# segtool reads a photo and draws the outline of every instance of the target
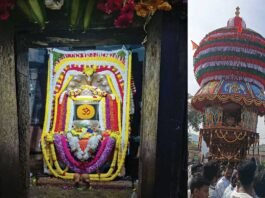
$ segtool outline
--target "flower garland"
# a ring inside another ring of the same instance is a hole
[[[107,70],[105,71],[101,70],[100,72],[99,70],[99,74],[105,75],[107,78],[107,79],[109,86],[112,86],[111,91],[115,96],[116,98],[120,98],[120,100],[123,100],[124,92],[124,84],[123,86],[124,81],[123,79],[119,79],[115,78],[115,75],[111,72]],[[112,79],[114,80],[109,80]]]
[[[115,139],[113,138],[107,138],[104,145],[101,146],[99,151],[100,155],[96,155],[96,157],[90,162],[82,164],[78,164],[78,162],[73,159],[66,150],[67,150],[63,144],[64,138],[59,135],[55,135],[54,139],[57,151],[60,156],[60,157],[65,164],[72,170],[79,173],[89,173],[94,172],[99,168],[106,162],[108,157],[113,150],[113,149],[115,145]]]
[[[106,128],[113,131],[118,131],[118,110],[117,103],[115,99],[113,100],[111,96],[109,94],[106,98]]]
[[[265,73],[259,70],[256,70],[256,68],[246,67],[237,67],[239,66],[234,67],[232,64],[228,65],[222,64],[222,63],[220,64],[212,65],[208,67],[201,69],[196,72],[196,76],[199,80],[203,74],[206,73],[214,71],[224,71],[223,75],[227,74],[224,72],[226,71],[230,71],[229,75],[234,75],[241,74],[244,72],[255,75],[257,75],[257,78],[254,79],[258,79],[258,77],[264,78],[265,77]],[[264,82],[264,80],[260,81],[263,82]],[[240,72],[242,73],[237,73]]]
[[[66,94],[62,94],[60,98],[58,99],[60,100],[58,106],[57,116],[55,124],[55,132],[57,132],[64,131],[66,123],[65,120],[66,122],[66,118],[67,112],[66,114],[67,108],[67,102],[68,96]],[[61,100],[61,105],[60,103]]]
[[[134,16],[134,7],[135,5],[134,0],[128,0],[124,6],[120,9],[120,13],[116,20],[114,22],[115,27],[120,28],[125,28],[132,24]]]
[[[215,39],[214,41],[210,41],[206,42],[198,48],[194,54],[194,57],[197,57],[200,52],[206,49],[213,47],[239,47],[248,49],[252,49],[257,51],[260,52],[258,53],[263,52],[264,54],[265,50],[262,44],[257,42],[253,42],[249,40],[247,40],[248,42],[242,39],[242,40],[230,38],[228,39]]]
[[[167,2],[163,0],[157,0],[153,1],[141,0],[135,7],[136,12],[138,16],[145,17],[150,16],[148,15],[153,15],[157,10],[166,11],[170,11],[172,8],[172,6]]]
[[[104,1],[101,1],[97,4],[97,8],[103,12],[107,14],[111,14],[114,12],[119,11],[119,16],[115,19],[114,23],[115,27],[120,28],[125,28],[132,24],[134,16],[134,10],[136,10],[136,14],[141,17],[146,17],[150,15],[152,15],[158,10],[166,11],[170,11],[172,9],[171,5],[167,2],[162,0],[152,1],[141,1],[135,5],[135,4],[134,0],[108,0]]]
[[[223,66],[226,67],[234,67],[240,69],[242,69],[239,67],[248,68],[252,68],[259,71],[263,73],[265,73],[265,66],[264,68],[259,65],[245,62],[243,61],[238,60],[224,61],[221,60],[221,61],[206,62],[206,63],[199,65],[199,68],[198,66],[194,72],[196,76],[198,72],[199,71],[209,67]]]
[[[258,133],[247,131],[246,130],[242,131],[242,130],[214,128],[215,129],[201,129],[200,132],[200,137],[204,137],[203,138],[206,142],[207,146],[210,146],[210,152],[215,159],[222,160],[238,160],[243,157],[244,158],[246,154],[246,152],[242,151],[242,143],[245,146],[243,146],[247,151],[251,145],[254,144],[259,137]],[[240,154],[242,156],[237,156]]]
[[[56,89],[55,93],[58,93],[61,89],[66,78],[67,79],[68,79],[70,75],[77,75],[81,73],[79,72],[83,72],[84,66],[85,65],[80,65],[80,68],[78,67],[79,70],[77,71],[74,70],[76,66],[72,67],[72,66],[67,69],[66,70],[62,68],[63,72],[60,73],[60,71],[58,68],[60,75],[58,74],[55,75],[54,79],[56,79]],[[99,65],[96,70],[96,73],[101,74],[107,74],[107,73],[111,74],[111,76],[115,78],[117,82],[123,82],[126,80],[124,79],[126,75],[122,72],[118,70],[115,70],[113,66],[107,67],[109,66],[105,66]],[[123,87],[121,83],[118,83],[117,86],[119,88],[119,92],[120,92],[122,96],[120,97],[123,97]],[[78,93],[72,95],[79,95],[80,90],[76,89],[78,90],[74,90]],[[62,64],[65,61],[61,61]],[[105,94],[103,93],[102,93],[103,95]],[[112,61],[112,58],[111,59]],[[63,64],[62,65],[63,67]]]
[[[200,51],[201,52],[197,54],[196,60],[201,58],[205,55],[209,54],[210,53],[215,53],[219,52],[223,54],[224,55],[226,55],[226,53],[235,52],[236,52],[246,55],[256,55],[258,57],[264,58],[265,54],[265,49],[264,52],[260,51],[260,50],[243,47],[239,47],[230,43],[229,45],[220,46],[218,45],[212,46]],[[232,46],[229,46],[230,45]]]
[[[256,32],[250,29],[244,29],[242,33],[238,33],[236,28],[230,28],[224,27],[215,30],[209,33],[204,37],[200,43],[200,45],[204,42],[211,38],[213,38],[220,35],[222,36],[223,35],[232,34],[239,37],[248,35],[250,39],[252,37],[254,37],[262,42],[264,42],[264,40],[263,36]]]
[[[121,98],[119,98],[116,90],[118,90],[114,88],[115,86],[113,85],[113,81],[111,79],[109,75],[105,76],[107,77],[107,80],[111,90],[114,95],[116,99],[117,105],[117,114],[118,118],[117,116],[118,122],[118,131],[122,130],[121,129]]]
[[[125,28],[132,24],[134,16],[134,7],[135,5],[134,0],[122,1],[124,0],[107,0],[105,1],[101,1],[97,4],[97,8],[106,14],[111,14],[114,12],[119,11],[119,16],[115,19],[114,23],[115,27],[120,28]]]
[[[264,70],[263,65],[265,65],[265,59],[258,55],[249,54],[245,54],[242,52],[232,52],[234,51],[220,52],[216,51],[214,52],[210,52],[201,56],[200,59],[195,59],[194,63],[195,67],[195,75],[199,84],[201,84],[201,82],[205,77],[214,76],[209,72],[218,71],[219,75],[226,75],[226,70],[230,70],[229,75],[238,76],[236,75],[242,76],[253,79],[260,82],[262,84],[264,84]],[[224,64],[219,66],[215,66],[222,60]],[[243,62],[245,64],[239,64]],[[242,56],[243,53],[243,58]]]
[[[206,39],[202,41],[204,42],[201,42],[199,47],[203,47],[206,45],[208,45],[217,42],[226,42],[224,41],[238,42],[245,43],[245,44],[249,43],[255,46],[258,46],[263,47],[261,46],[265,44],[265,39],[263,38],[258,37],[253,35],[245,34],[239,34],[241,35],[235,34],[231,34],[225,33],[227,34],[219,34],[219,36],[217,36],[217,34],[213,36],[205,38]]]
[[[84,151],[80,148],[80,145],[79,140],[83,138],[81,137],[84,136],[84,132],[86,133],[86,131],[84,131],[78,136],[80,137],[74,136],[73,136],[71,132],[68,132],[66,135],[71,150],[77,158],[78,159],[82,161],[85,161],[92,157],[98,146],[102,137],[101,135],[98,135],[90,137],[87,143],[87,145]]]
[[[238,64],[234,66],[240,67],[242,64],[242,67],[246,67],[249,65],[250,68],[256,68],[261,71],[265,69],[265,63],[261,61],[245,57],[227,56],[218,55],[216,56],[208,57],[196,63],[194,68],[194,72],[196,72],[199,70],[197,69],[202,69],[206,67],[205,64],[209,64],[210,65],[216,63],[222,62],[231,63],[233,64],[238,63]]]
[[[262,36],[251,30],[244,29],[242,33],[238,33],[235,28],[221,28],[207,34],[201,42],[194,55],[194,70],[197,81],[202,86],[211,80],[230,79],[235,80],[243,77],[247,82],[254,83],[258,86],[264,88],[265,82],[264,78],[265,76],[265,40]]]
[[[68,161],[77,167],[81,169],[85,169],[85,168],[94,164],[99,158],[105,149],[106,145],[108,141],[108,138],[106,138],[101,142],[98,150],[96,154],[91,161],[86,161],[82,162],[78,161],[73,157],[71,152],[70,151],[68,146],[66,137],[65,136],[61,136],[61,142],[63,147],[63,151],[65,152],[66,157]]]
[[[192,105],[197,109],[203,112],[205,105],[210,103],[214,104],[219,102],[224,103],[231,101],[241,105],[250,106],[254,106],[258,107],[258,111],[259,115],[262,115],[265,111],[265,101],[254,98],[247,97],[243,95],[238,95],[231,94],[233,95],[227,94],[214,94],[210,95],[209,94],[205,94],[201,95],[195,95],[192,99]]]
[[[94,174],[90,175],[90,178],[96,181],[110,181],[116,178],[120,172],[122,168],[125,161],[127,151],[128,147],[128,141],[130,130],[130,123],[129,119],[130,119],[129,113],[130,109],[130,94],[129,96],[130,90],[130,85],[128,82],[126,89],[125,94],[126,92],[126,100],[124,100],[123,107],[125,110],[126,118],[124,115],[122,118],[122,129],[127,129],[125,130],[121,130],[121,136],[119,135],[120,138],[117,139],[117,146],[118,144],[117,152],[118,150],[117,156],[118,154],[117,163],[117,167],[114,173],[112,173],[114,169],[114,165],[117,161],[112,161],[111,167],[107,173],[98,175],[99,174]],[[132,57],[130,53],[128,60],[128,71],[131,71],[131,62]],[[128,72],[128,78],[126,79],[131,79],[131,72]],[[117,136],[114,132],[113,134],[112,132],[111,137],[117,137]],[[116,159],[116,157],[113,158]]]
[[[233,60],[233,57],[245,57],[249,59],[252,59],[253,61],[257,60],[258,61],[262,61],[264,64],[265,60],[265,57],[261,57],[260,55],[252,54],[247,54],[243,52],[240,52],[228,50],[223,52],[219,51],[209,52],[209,53],[202,55],[194,60],[194,64],[196,64],[206,58],[215,57],[219,57],[217,56],[224,57],[229,60]]]
[[[203,79],[211,78],[213,79],[217,79],[217,77],[221,79],[225,79],[236,80],[242,78],[247,82],[254,83],[259,86],[261,83],[261,87],[263,88],[265,83],[264,75],[263,74],[252,69],[245,69],[239,70],[227,69],[223,67],[219,67],[221,68],[212,68],[214,69],[208,68],[207,70],[203,71],[199,74],[196,77],[198,82],[201,86],[208,82],[209,81],[203,81]]]

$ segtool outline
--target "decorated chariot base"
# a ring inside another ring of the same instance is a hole
[[[49,64],[45,118],[41,143],[46,166],[51,174],[57,177],[65,179],[73,179],[75,173],[84,173],[89,174],[90,180],[97,180],[106,181],[113,180],[120,172],[124,163],[128,144],[129,128],[129,119],[131,107],[131,53],[123,49],[114,51],[76,51],[72,52],[55,49],[50,49]]]

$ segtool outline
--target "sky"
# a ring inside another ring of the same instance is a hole
[[[260,34],[265,38],[265,1],[263,0],[189,0],[188,3],[188,92],[194,96],[199,88],[199,86],[194,76],[193,69],[193,60],[192,58],[194,51],[192,48],[191,40],[198,44],[199,44],[206,34],[218,28],[225,27],[229,18],[235,17],[236,6],[240,6],[240,15],[246,23],[247,28],[252,29]],[[257,131],[260,135],[260,144],[265,144],[265,130],[264,117],[259,117]]]

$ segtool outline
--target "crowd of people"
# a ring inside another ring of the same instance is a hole
[[[219,162],[212,160],[204,164],[194,164],[190,166],[190,173],[188,183],[188,197],[191,198],[256,198],[265,198],[265,168],[261,166],[257,166],[256,162],[253,158],[252,160],[244,160],[237,164],[232,164],[227,162],[226,164],[222,164]]]

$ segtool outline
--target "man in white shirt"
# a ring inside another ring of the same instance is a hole
[[[226,188],[222,197],[223,198],[230,198],[233,191],[236,190],[237,180],[237,170],[234,170],[234,171],[230,180],[230,185]]]
[[[253,161],[247,160],[245,160],[240,163],[238,167],[238,172],[239,186],[237,189],[237,191],[233,191],[231,195],[231,198],[251,198],[256,197],[255,194],[255,192],[253,186],[253,182],[256,169],[256,165]]]
[[[226,188],[228,187],[230,183],[230,179],[232,175],[233,171],[233,167],[229,164],[227,164],[224,171],[224,176],[219,179],[215,187],[216,194],[216,198],[222,198],[223,195]]]

